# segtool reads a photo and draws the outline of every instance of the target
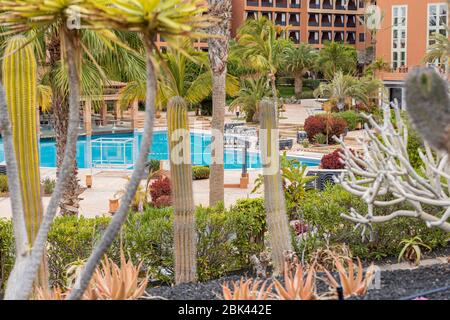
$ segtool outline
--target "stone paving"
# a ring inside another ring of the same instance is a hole
[[[119,191],[125,189],[127,182],[127,177],[131,175],[131,171],[105,171],[95,170],[92,172],[93,178],[93,185],[91,189],[86,189],[80,197],[83,199],[80,203],[80,214],[87,217],[91,217],[105,215],[109,215],[109,199],[114,199]],[[260,170],[249,170],[250,178],[250,186],[246,189],[225,189],[225,206],[230,206],[240,199],[260,197],[262,194],[252,194],[251,192],[254,186],[253,182],[260,173]],[[199,180],[193,182],[195,205],[209,206],[209,180]],[[10,218],[11,214],[10,197],[4,197],[0,199],[0,218]],[[238,184],[240,180],[240,171],[227,170],[225,176],[225,184]],[[41,169],[41,178],[49,177],[55,179],[56,169]],[[80,186],[85,187],[85,175],[91,174],[91,170],[79,170]],[[50,198],[44,196],[43,203],[45,209],[48,205]],[[145,186],[145,180],[143,180],[141,185]]]

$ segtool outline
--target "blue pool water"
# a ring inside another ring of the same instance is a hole
[[[127,164],[132,166],[136,153],[139,148],[143,133],[137,132],[135,133],[115,134],[96,136],[92,136],[89,141],[87,137],[80,137],[77,143],[77,160],[79,168],[89,168],[101,165],[122,165]],[[211,136],[207,134],[197,133],[191,133],[191,139],[192,165],[209,165],[211,161],[211,154],[210,150]],[[157,130],[154,134],[151,152],[148,159],[167,160],[169,159],[168,149],[167,132]],[[56,149],[54,139],[41,139],[40,147],[41,167],[56,167]],[[225,149],[224,158],[225,169],[241,169],[243,162],[243,154],[242,149]],[[259,153],[255,153],[249,152],[247,161],[249,169],[261,168],[261,163]],[[310,166],[317,166],[320,161],[315,159],[297,158],[302,164]],[[4,161],[4,151],[3,144],[0,139],[0,161]]]

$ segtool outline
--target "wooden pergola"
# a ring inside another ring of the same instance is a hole
[[[115,120],[119,121],[123,119],[123,111],[120,106],[119,99],[119,90],[127,85],[126,83],[114,81],[108,81],[108,84],[105,86],[104,95],[95,97],[89,96],[90,97],[82,96],[80,100],[83,110],[83,122],[86,133],[86,135],[91,136],[93,131],[92,124],[93,102],[97,101],[101,103],[100,114],[100,121],[101,125],[106,125],[108,110],[107,111],[108,102],[113,102],[114,104],[113,114]],[[129,106],[131,122],[131,129],[133,130],[137,128],[138,120],[138,101],[136,100]]]

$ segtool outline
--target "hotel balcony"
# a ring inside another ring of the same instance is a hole
[[[270,0],[262,0],[261,2],[261,6],[264,7],[273,7],[274,5],[273,0],[269,1]]]
[[[300,43],[300,31],[295,31],[291,30],[290,32],[289,30],[289,38],[293,43],[298,44]]]
[[[309,14],[308,26],[319,26],[319,15],[317,14]]]
[[[309,45],[310,44],[319,44],[319,32],[315,31],[311,32],[310,30],[308,40]]]
[[[288,6],[288,1],[286,0],[276,0],[276,7],[279,8],[287,8]]]
[[[301,6],[301,0],[291,0],[290,4],[290,8],[300,8]]]
[[[289,25],[292,26],[300,26],[300,14],[290,14],[289,19]]]
[[[324,27],[331,27],[332,25],[332,15],[328,14],[322,14],[321,22],[321,26]]]
[[[310,0],[309,3],[309,8],[312,9],[320,9],[320,0]]]
[[[335,32],[334,37],[334,41],[337,42],[344,42],[344,32],[340,31],[336,31],[338,32]]]
[[[259,5],[259,1],[257,0],[246,0],[246,2],[247,6],[251,6],[258,7]]]
[[[347,35],[347,41],[345,41],[349,44],[356,44],[356,33],[354,32],[348,32]]]
[[[358,9],[357,6],[356,0],[349,0],[348,3],[348,10],[356,10]]]
[[[343,27],[345,26],[344,19],[344,15],[335,15],[334,18],[334,27]]]
[[[338,10],[346,10],[346,1],[344,0],[337,0],[336,2],[335,9]]]
[[[356,27],[356,16],[354,15],[350,15],[348,16],[347,17],[347,22],[346,26],[350,28],[352,28]]]
[[[323,9],[334,9],[333,2],[333,0],[324,0],[322,6]]]

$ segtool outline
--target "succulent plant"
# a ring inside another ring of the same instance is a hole
[[[406,82],[406,94],[407,110],[412,122],[414,126],[428,143],[435,148],[450,152],[450,108],[449,89],[448,82],[440,76],[437,72],[430,68],[423,68],[412,71]]]
[[[196,242],[195,219],[195,209],[193,196],[192,177],[189,124],[187,109],[187,105],[183,98],[179,97],[174,97],[169,100],[167,111],[168,134],[170,157],[170,163],[172,186],[172,195],[174,211],[174,240],[175,262],[175,280],[176,284],[196,281]]]
[[[15,153],[17,157],[17,162],[20,181],[20,186],[26,226],[29,242],[33,243],[38,231],[43,215],[43,210],[41,194],[40,167],[38,147],[38,139],[37,128],[38,122],[36,109],[37,105],[37,63],[34,54],[33,46],[29,42],[28,38],[18,35],[7,40],[2,69],[8,111],[12,127]],[[39,273],[39,279],[42,286],[47,284],[45,267],[44,263]]]
[[[264,187],[264,193],[266,213],[270,244],[272,248],[272,257],[275,274],[280,274],[284,271],[285,252],[292,251],[292,247],[289,224],[287,215],[280,168],[279,140],[278,127],[277,112],[272,101],[265,99],[259,103],[260,117],[260,140],[261,158],[263,165]]]

